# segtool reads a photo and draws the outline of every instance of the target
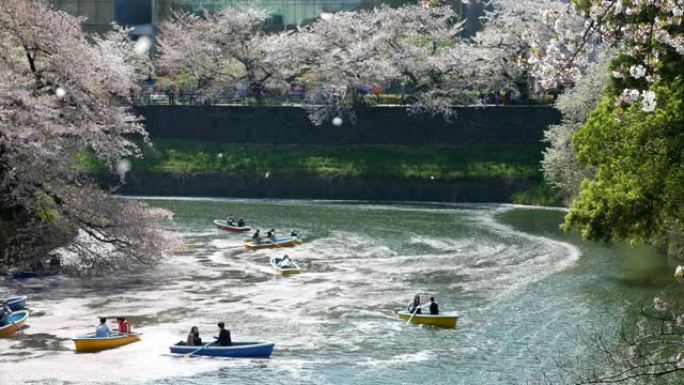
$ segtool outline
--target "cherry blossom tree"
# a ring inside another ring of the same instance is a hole
[[[200,16],[185,12],[175,12],[170,19],[163,22],[159,29],[158,41],[159,53],[157,60],[158,75],[174,78],[188,74],[195,80],[197,91],[206,96],[233,86],[238,82],[249,89],[260,105],[263,101],[263,93],[267,80],[277,81],[278,72],[277,63],[270,60],[266,53],[272,37],[265,34],[262,27],[269,14],[263,9],[247,7],[227,7],[215,13],[205,12]]]
[[[0,265],[25,267],[31,263],[45,260],[48,253],[61,246],[64,252],[69,249],[75,266],[88,268],[151,261],[159,254],[163,238],[154,222],[148,218],[144,204],[111,198],[87,180],[78,164],[91,153],[114,172],[123,157],[140,155],[140,151],[134,137],[147,142],[147,135],[140,120],[129,107],[132,93],[137,91],[137,81],[147,75],[141,71],[146,59],[135,51],[126,31],[119,28],[104,36],[85,36],[80,27],[80,19],[54,10],[45,0],[0,0],[0,147]]]
[[[652,112],[657,104],[655,92],[649,88],[664,76],[672,76],[672,66],[667,64],[678,60],[684,53],[684,33],[682,29],[682,18],[684,14],[684,0],[592,0],[572,2],[566,5],[565,9],[547,9],[544,22],[553,28],[554,34],[551,39],[536,35],[534,31],[529,31],[528,37],[535,49],[530,60],[535,76],[539,77],[544,85],[549,88],[577,80],[590,59],[596,42],[615,47],[619,56],[612,69],[612,74],[621,91],[617,102],[626,105],[639,102],[644,112]],[[585,22],[583,28],[576,29],[578,17]]]
[[[611,54],[603,54],[599,61],[589,66],[584,77],[558,97],[555,106],[562,114],[562,120],[560,124],[550,126],[544,133],[544,139],[548,146],[544,151],[544,157],[542,163],[545,180],[552,186],[558,189],[569,199],[576,197],[582,181],[593,174],[591,170],[578,159],[572,141],[575,133],[587,120],[589,115],[603,98],[603,90],[607,87],[610,77],[608,68],[611,58]]]

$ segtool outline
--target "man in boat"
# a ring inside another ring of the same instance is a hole
[[[229,226],[235,226],[235,217],[231,214],[232,215],[228,215],[226,221]]]
[[[131,327],[129,321],[124,317],[117,317],[117,320],[119,325],[118,330],[120,334],[130,334],[131,332]]]
[[[240,227],[244,227],[246,223],[245,222],[243,218],[240,218],[237,223],[237,226]]]
[[[107,318],[101,317],[100,320],[100,324],[96,327],[95,336],[100,338],[109,337],[111,334],[110,330],[106,324]]]
[[[0,300],[0,327],[5,326],[10,323],[10,316],[12,312],[12,311],[9,307],[9,305],[5,302]]]
[[[409,304],[408,309],[407,309],[409,313],[414,314],[421,314],[420,295],[416,294],[413,301]]]
[[[229,330],[225,329],[225,325],[224,322],[220,322],[216,325],[219,327],[219,336],[215,337],[217,341],[216,342],[217,345],[222,346],[230,346],[232,343],[231,336]]]
[[[275,242],[275,231],[274,229],[270,229],[267,233],[267,238],[272,241]]]
[[[292,237],[293,237],[297,238],[298,236],[298,234],[294,231],[296,230],[292,229],[290,235]]]
[[[434,297],[431,296],[429,299],[430,299],[429,310],[431,315],[438,315],[439,313],[439,309],[438,305],[435,301]]]

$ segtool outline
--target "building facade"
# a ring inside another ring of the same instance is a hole
[[[267,23],[267,28],[271,30],[284,30],[308,23],[316,19],[322,12],[332,12],[368,9],[385,4],[392,6],[399,6],[411,3],[418,3],[420,0],[50,0],[56,7],[72,14],[87,17],[83,27],[90,31],[105,31],[110,28],[112,22],[135,28],[134,35],[154,35],[154,25],[170,16],[173,10],[181,10],[198,13],[204,10],[213,12],[227,6],[238,6],[242,4],[247,4],[264,8],[270,12],[271,17]],[[459,14],[464,15],[464,7],[461,0],[448,0]]]
[[[126,26],[134,28],[133,35],[153,35],[154,30],[153,25],[155,0],[49,0],[55,7],[74,15],[81,16],[86,18],[83,25],[86,30],[94,32],[103,32],[111,29],[111,24],[115,22],[120,25]]]

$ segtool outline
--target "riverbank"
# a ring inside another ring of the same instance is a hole
[[[513,145],[502,147],[485,143],[468,146],[339,145],[278,145],[219,143],[159,139],[154,141],[154,146],[146,148],[142,159],[133,159],[124,186],[118,191],[123,194],[171,196],[348,200],[394,201],[493,202],[544,205],[558,205],[560,200],[544,183],[539,167],[542,145]],[[85,169],[101,173],[98,179],[104,184],[116,184],[117,180],[104,176],[104,168],[90,158],[83,161]]]

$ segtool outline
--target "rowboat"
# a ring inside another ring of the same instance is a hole
[[[4,302],[8,304],[9,308],[13,311],[17,311],[22,310],[26,307],[26,302],[27,296],[12,296],[14,297],[10,297],[3,299]]]
[[[245,240],[244,243],[245,248],[249,250],[265,249],[287,247],[293,247],[301,243],[297,237],[291,236],[276,238],[273,240],[266,238],[259,241],[251,240]]]
[[[229,346],[217,346],[210,344],[207,346],[189,346],[176,344],[170,347],[170,352],[174,354],[179,354],[203,356],[220,357],[251,358],[270,358],[274,347],[274,343],[266,342],[234,342]]]
[[[24,325],[29,316],[29,312],[25,310],[22,310],[11,313],[9,318],[9,322],[7,325],[0,327],[0,337],[9,337],[21,329]]]
[[[407,311],[400,311],[398,314],[400,319],[405,320],[411,319],[411,323],[414,324],[421,324],[438,327],[445,328],[455,328],[458,320],[459,316],[454,314],[440,314],[436,315],[426,314],[416,314],[411,318],[411,314]]]
[[[121,334],[116,333],[106,337],[95,337],[94,333],[86,335],[73,338],[74,343],[75,341],[76,352],[80,353],[89,352],[96,352],[108,349],[116,348],[128,344],[139,341],[141,333]]]
[[[242,233],[247,232],[251,230],[251,227],[245,226],[241,226],[243,227],[229,225],[226,220],[214,220],[214,224],[216,225],[218,229],[229,232],[236,233]]]
[[[287,261],[289,262],[282,263],[283,258],[271,257],[270,262],[271,266],[279,273],[283,275],[291,275],[301,273],[302,270],[300,265],[296,262],[292,260]]]

